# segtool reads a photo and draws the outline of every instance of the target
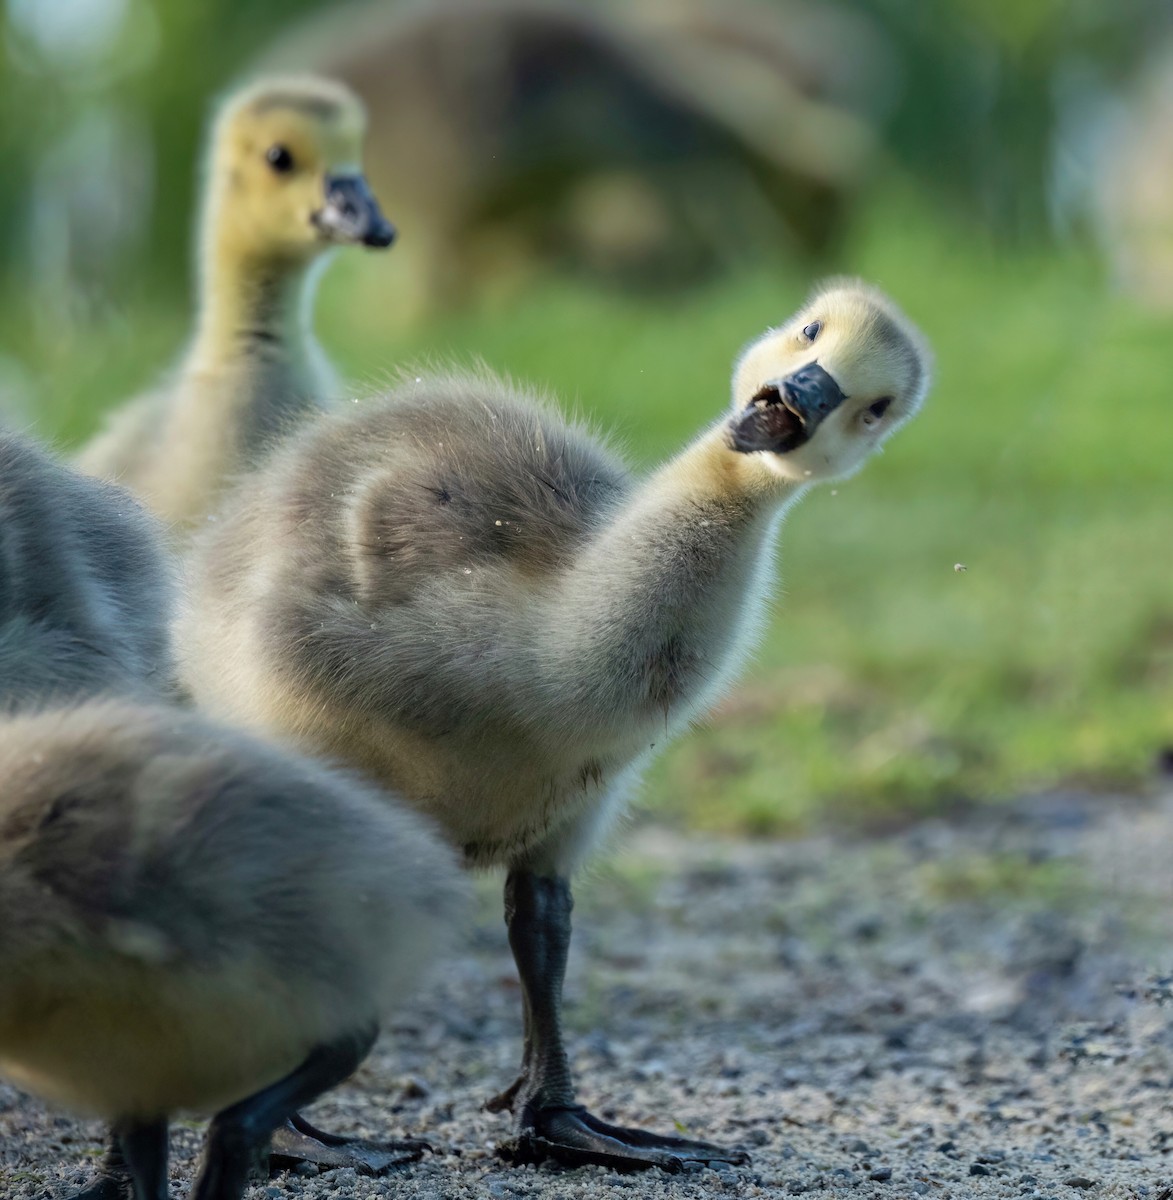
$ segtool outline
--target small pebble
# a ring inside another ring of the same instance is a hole
[[[402,1099],[414,1100],[427,1098],[430,1094],[431,1090],[423,1080],[415,1076],[408,1076],[404,1081],[400,1094]]]
[[[991,1173],[988,1167],[980,1163],[975,1162],[969,1166],[969,1176],[989,1176]]]
[[[1074,1176],[1068,1178],[1063,1181],[1066,1186],[1081,1190],[1092,1188],[1097,1186],[1096,1182],[1088,1178],[1080,1176]]]
[[[893,1172],[891,1167],[882,1167],[871,1171],[869,1175],[869,1180],[879,1182],[887,1182],[891,1180]]]

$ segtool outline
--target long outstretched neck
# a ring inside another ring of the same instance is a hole
[[[556,657],[580,712],[568,714],[571,720],[587,718],[586,708],[621,723],[643,715],[686,716],[732,672],[757,630],[766,599],[773,533],[782,512],[805,492],[804,486],[783,481],[753,455],[739,454],[728,445],[724,429],[716,425],[631,493],[583,550],[561,580],[551,616],[548,653]]]

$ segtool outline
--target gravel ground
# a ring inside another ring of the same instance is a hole
[[[947,823],[929,822],[879,837],[758,844],[682,836],[651,823],[632,828],[616,861],[582,883],[567,993],[572,1044],[584,1102],[609,1119],[745,1145],[755,1156],[749,1169],[623,1176],[607,1170],[513,1169],[494,1157],[494,1141],[508,1136],[508,1119],[483,1112],[482,1101],[511,1080],[518,1053],[518,992],[501,922],[498,881],[484,880],[480,919],[464,953],[445,964],[386,1035],[355,1079],[311,1112],[327,1129],[425,1136],[436,1153],[378,1179],[346,1171],[281,1175],[249,1192],[252,1200],[366,1197],[515,1198],[851,1195],[859,1197],[1173,1197],[1173,869],[1173,796],[1144,800],[1049,794]],[[60,1116],[0,1085],[0,1198],[58,1198],[83,1182],[101,1142],[97,1125]],[[173,1136],[173,1195],[187,1195],[201,1126],[178,1123]]]

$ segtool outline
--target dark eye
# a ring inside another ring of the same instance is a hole
[[[817,337],[822,327],[822,321],[816,321],[807,325],[802,331],[807,340],[813,342]]]
[[[266,151],[266,160],[272,169],[278,173],[286,173],[292,170],[294,166],[294,159],[288,148],[280,144],[275,144]]]
[[[885,397],[878,400],[869,406],[867,410],[871,415],[877,418],[882,417],[892,403],[892,397]]]

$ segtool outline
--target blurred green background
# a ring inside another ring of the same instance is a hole
[[[1113,154],[1136,134],[1171,29],[1166,3],[1086,0],[860,0],[837,7],[833,26],[802,24],[821,5],[660,3],[633,21],[639,6],[579,6],[574,19],[615,44],[639,46],[629,109],[591,116],[615,96],[611,65],[574,93],[558,69],[537,89],[531,45],[496,120],[528,120],[515,155],[467,223],[476,237],[432,236],[448,285],[420,296],[422,218],[396,196],[396,173],[425,172],[426,159],[385,163],[389,183],[377,187],[403,238],[388,256],[340,253],[322,282],[316,324],[324,345],[363,392],[404,364],[480,357],[497,369],[547,386],[609,430],[645,465],[669,454],[725,406],[730,362],[743,342],[790,313],[819,274],[847,270],[887,288],[931,337],[938,362],[928,408],[860,478],[814,493],[784,527],[777,611],[752,671],[710,722],[656,764],[645,796],[673,821],[763,833],[824,821],[877,823],[1066,784],[1107,790],[1145,786],[1173,727],[1173,316],[1124,269],[1136,226],[1100,183],[1125,171]],[[333,37],[373,9],[300,0],[5,0],[0,88],[0,407],[63,446],[83,440],[106,408],[154,380],[182,347],[191,318],[191,238],[200,138],[213,99],[258,60],[338,62]],[[597,177],[619,185],[620,211],[648,200],[644,232],[615,249],[547,222],[550,212],[580,211]],[[470,10],[516,22],[519,6],[486,3],[376,6],[394,40],[403,12],[459,30]],[[673,113],[686,124],[658,127],[644,100],[674,78]],[[769,56],[745,16],[805,43]],[[566,159],[567,129],[586,130],[580,159]],[[1143,233],[1173,241],[1171,231],[1149,216]],[[619,132],[626,138],[622,162],[607,159]],[[558,148],[561,173],[540,170]],[[377,65],[382,43],[363,35]],[[776,178],[761,164],[786,159]]]

